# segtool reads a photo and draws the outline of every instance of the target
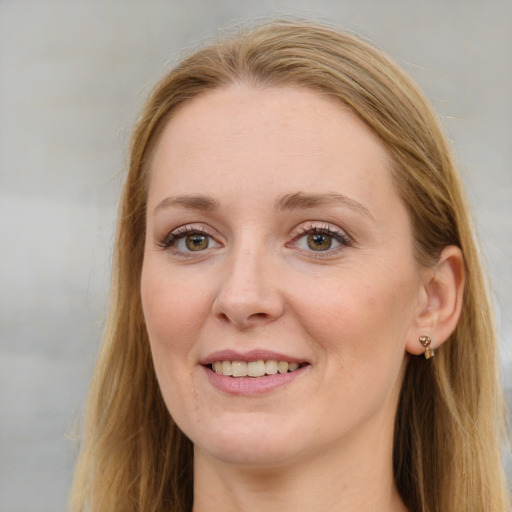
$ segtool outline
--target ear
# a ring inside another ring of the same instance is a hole
[[[421,292],[422,296],[415,318],[415,322],[411,328],[406,344],[407,351],[414,355],[424,354],[425,348],[419,343],[419,336],[428,335],[432,340],[430,347],[435,350],[441,346],[449,337],[455,329],[461,314],[465,277],[463,254],[458,246],[447,246],[442,251],[439,260],[435,266],[426,270]]]

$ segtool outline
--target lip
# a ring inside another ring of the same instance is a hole
[[[303,376],[310,366],[310,362],[303,358],[299,358],[270,350],[262,349],[256,349],[244,352],[226,349],[211,353],[201,360],[200,363],[211,385],[219,391],[228,395],[241,396],[262,395],[273,391],[286,385]],[[239,361],[250,362],[259,360],[269,361],[268,360],[293,362],[304,365],[294,371],[283,374],[267,375],[260,377],[234,377],[218,374],[211,369],[209,365],[217,361]]]
[[[246,352],[240,352],[227,349],[229,350],[221,350],[210,354],[203,359],[200,360],[200,364],[204,366],[209,365],[217,361],[234,361],[232,360],[248,362],[260,360],[271,360],[301,363],[310,363],[306,359],[302,359],[295,357],[272,351],[260,349],[257,349]]]
[[[283,374],[268,375],[260,377],[234,377],[218,374],[207,366],[201,366],[206,375],[211,385],[219,391],[230,395],[239,396],[255,396],[269,393],[291,383],[295,380],[301,378],[308,369],[310,365],[306,365],[294,371]],[[231,358],[227,358],[223,360],[228,360]]]

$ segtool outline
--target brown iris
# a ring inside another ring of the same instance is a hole
[[[307,243],[309,248],[315,251],[324,251],[330,249],[332,245],[332,237],[326,234],[320,233],[313,233],[307,236]]]
[[[191,251],[200,251],[208,248],[209,243],[208,236],[200,234],[193,234],[187,236],[185,241],[187,248]]]

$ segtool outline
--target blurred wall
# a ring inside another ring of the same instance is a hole
[[[453,142],[470,191],[494,285],[507,387],[512,387],[512,15],[511,0],[433,0],[419,3],[406,0],[231,0],[86,0],[0,0],[0,511],[5,512],[49,511],[64,510],[75,451],[71,438],[74,422],[80,417],[93,362],[100,341],[106,308],[115,212],[129,133],[145,95],[167,65],[181,55],[181,49],[215,33],[217,28],[254,17],[292,14],[330,20],[375,41],[405,67],[419,82],[434,103]]]

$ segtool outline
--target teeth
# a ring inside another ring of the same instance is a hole
[[[281,374],[287,373],[288,371],[288,362],[283,361],[279,361],[278,364],[278,372]]]
[[[226,376],[230,376],[233,375],[232,366],[230,361],[222,361],[221,364],[221,372],[219,372],[214,367],[214,371],[216,371],[217,373],[221,373]]]
[[[212,368],[215,373],[221,374],[227,376],[240,377],[244,377],[248,376],[253,377],[261,377],[265,375],[269,375],[282,374],[295,371],[300,367],[299,363],[273,360],[260,360],[248,362],[234,360],[236,361],[216,361],[212,364]]]
[[[242,361],[233,361],[232,363],[232,367],[233,373],[231,374],[235,377],[240,377],[247,376],[247,363]]]
[[[270,360],[265,362],[265,373],[269,375],[273,375],[277,373],[278,369],[278,365],[277,361],[273,360]]]
[[[248,376],[253,377],[259,377],[265,375],[266,368],[265,366],[265,362],[262,360],[257,360],[259,361],[249,362],[247,365]]]

